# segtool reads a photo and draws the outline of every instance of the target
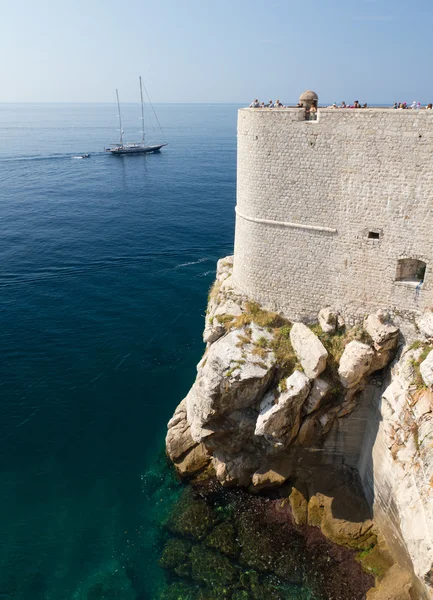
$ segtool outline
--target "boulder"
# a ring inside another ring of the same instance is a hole
[[[257,420],[255,432],[255,436],[265,436],[268,441],[279,441],[287,445],[292,441],[299,431],[301,410],[303,404],[310,390],[311,385],[307,376],[303,373],[296,370],[286,380],[286,390],[282,392],[271,392],[266,395],[260,405],[260,413]]]
[[[236,410],[253,406],[257,404],[267,387],[274,373],[276,360],[272,350],[265,351],[263,355],[259,356],[255,353],[257,341],[262,338],[270,338],[270,332],[251,323],[251,326],[237,329],[230,332],[212,344],[199,364],[197,377],[186,399],[187,415],[193,440],[198,443],[205,441],[207,437],[216,433],[212,423]]]
[[[372,314],[367,317],[364,322],[364,328],[373,340],[374,348],[379,352],[384,352],[382,351],[393,349],[397,346],[399,333],[399,329],[390,323],[386,322],[384,313],[379,310],[376,314]]]
[[[216,477],[223,487],[227,487],[238,486],[243,487],[247,487],[251,484],[253,473],[259,468],[260,460],[260,456],[246,453],[241,451],[234,455],[218,449],[214,454],[212,460],[212,464],[214,468]]]
[[[362,550],[368,548],[376,542],[376,537],[373,531],[373,523],[370,519],[358,520],[357,513],[362,513],[358,506],[364,502],[362,497],[343,486],[332,492],[332,496],[318,492],[309,499],[308,506],[308,525],[319,527],[327,538],[337,544]],[[341,512],[345,512],[348,517],[344,518],[335,516],[337,510]]]
[[[319,441],[319,427],[314,414],[306,418],[300,427],[298,435],[296,439],[296,445],[306,446],[310,445],[315,441]]]
[[[328,307],[321,309],[318,315],[318,321],[321,328],[324,333],[331,333],[335,332],[337,325],[337,320],[338,318],[336,313],[332,311],[332,309]]]
[[[187,421],[186,408],[186,402],[184,399],[178,406],[172,418],[168,424],[168,430],[166,438],[166,448],[167,454],[174,464],[177,471],[181,476],[190,476],[196,474],[206,466],[210,461],[210,456],[207,450],[203,444],[198,444],[192,439],[191,434],[190,427]]]
[[[254,473],[252,480],[253,485],[255,490],[271,489],[281,485],[293,474],[293,464],[289,457],[283,455],[273,459],[266,465],[262,467]]]
[[[368,591],[366,598],[368,600],[413,600],[414,597],[411,592],[412,586],[412,575],[398,564],[394,564],[375,587]]]
[[[433,311],[429,310],[424,313],[417,319],[416,323],[419,329],[423,336],[427,339],[433,339]]]
[[[189,477],[195,475],[204,469],[209,463],[211,459],[210,455],[207,450],[207,449],[203,443],[196,445],[182,457],[174,461],[174,465],[179,475],[183,477]]]
[[[222,321],[224,317],[238,317],[243,313],[242,308],[233,300],[229,298],[224,298],[221,304],[216,304],[210,301],[209,311],[206,316],[204,333],[203,334],[203,339],[205,343],[213,343],[227,332]]]
[[[331,387],[330,383],[324,379],[319,378],[314,380],[312,385],[311,390],[305,402],[302,410],[303,414],[309,414],[319,408],[323,400],[327,395]]]
[[[206,431],[203,427],[202,431],[210,434],[206,438],[206,445],[211,454],[214,450],[221,449],[228,453],[233,454],[243,449],[247,450],[254,435],[257,417],[257,410],[249,408],[234,411],[214,420],[206,426]]]
[[[294,520],[297,525],[306,525],[308,521],[308,501],[306,497],[308,495],[294,487],[293,488],[289,497],[292,515]]]
[[[168,425],[168,430],[166,438],[166,450],[169,457],[173,462],[177,460],[196,445],[196,442],[192,439],[189,425],[187,420],[186,409],[186,400],[184,399],[177,407],[173,416]]]
[[[412,397],[413,400],[412,409],[413,414],[417,420],[420,420],[426,415],[433,412],[433,391],[424,389],[416,392]],[[432,435],[433,433],[433,427],[432,429]]]
[[[368,371],[372,363],[374,355],[374,351],[366,344],[353,340],[345,348],[339,364],[338,373],[343,386],[346,388],[351,388],[359,384]]]
[[[314,379],[319,376],[326,367],[328,353],[319,339],[307,326],[299,322],[293,325],[290,334],[290,340],[294,350],[306,374],[310,379]]]
[[[426,386],[433,388],[433,350],[429,352],[427,357],[420,365],[420,372],[423,380]]]

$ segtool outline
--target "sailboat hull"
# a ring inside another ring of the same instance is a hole
[[[119,146],[111,148],[107,148],[106,151],[110,153],[115,155],[134,154],[142,154],[159,152],[161,148],[168,144],[164,144],[145,146],[138,144],[132,144],[128,145]]]

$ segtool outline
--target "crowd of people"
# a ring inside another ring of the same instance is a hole
[[[276,100],[275,103],[271,100],[266,104],[264,102],[260,102],[258,101],[260,100],[256,99],[250,104],[249,108],[286,108],[288,107],[284,105],[278,100]]]
[[[292,108],[294,105],[284,105],[277,99],[275,103],[271,100],[267,103],[261,102],[256,98],[249,106],[249,108]],[[340,109],[350,108],[354,109],[361,108],[369,108],[367,103],[362,104],[356,99],[353,104],[348,106],[343,100],[339,106],[335,102],[327,108]],[[420,102],[413,101],[413,103],[409,106],[406,102],[400,103],[395,102],[392,108],[395,109],[412,109],[417,110],[422,108]],[[314,113],[318,110],[314,104],[310,108],[310,112]],[[433,104],[430,103],[424,107],[429,110],[433,110]],[[295,108],[302,108],[304,104],[298,103]]]
[[[393,106],[394,109],[413,109],[418,110],[422,108],[420,102],[413,101],[411,105],[409,107],[406,102],[400,103],[395,102]],[[433,110],[433,104],[430,103],[424,107],[426,108],[424,109]]]
[[[347,105],[343,100],[341,104],[342,105],[336,105],[338,104],[334,102],[329,108],[368,108],[367,102],[361,105],[358,100],[355,100],[353,104],[351,105]]]

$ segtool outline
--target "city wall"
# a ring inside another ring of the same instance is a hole
[[[268,308],[283,312],[291,319],[314,320],[322,307],[331,306],[348,316],[360,316],[376,308],[390,309],[404,313],[416,313],[433,306],[433,110],[356,109],[318,109],[317,120],[306,121],[304,108],[292,109],[240,109],[238,117],[238,175],[233,283],[242,291]]]

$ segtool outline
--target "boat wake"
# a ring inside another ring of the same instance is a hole
[[[56,161],[87,158],[90,157],[90,154],[74,155],[70,153],[54,153],[56,154],[40,155],[21,155],[10,157],[4,157],[0,158],[0,163],[22,163],[34,161]],[[92,153],[92,155],[103,155],[103,152],[95,152],[97,153]]]
[[[174,268],[177,269],[185,267],[192,265],[199,264],[211,259],[204,257],[196,261],[193,261],[180,264],[175,266]]]

